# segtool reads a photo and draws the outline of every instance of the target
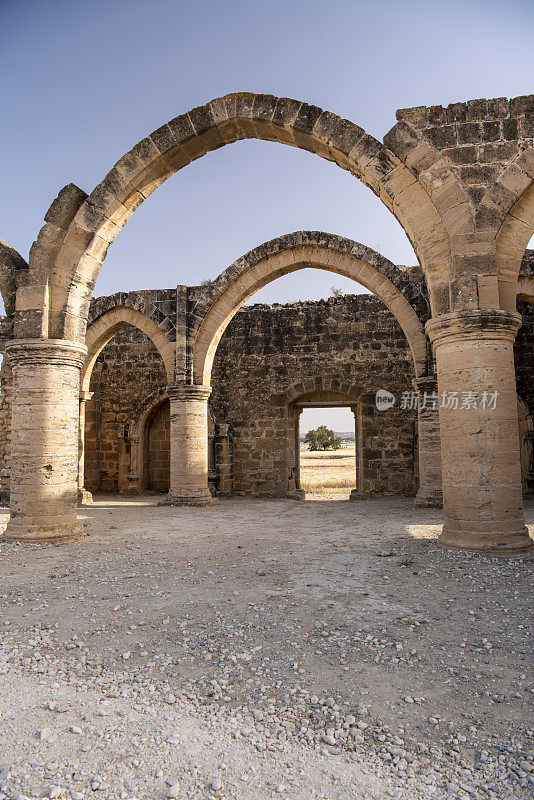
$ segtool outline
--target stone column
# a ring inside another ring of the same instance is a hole
[[[441,459],[441,446],[439,420],[439,399],[437,378],[432,376],[416,378],[414,382],[418,397],[418,452],[419,474],[419,487],[415,500],[415,507],[441,507],[443,503]]]
[[[291,405],[288,406],[286,450],[287,460],[286,464],[287,498],[297,500],[304,500],[306,493],[301,487],[300,476],[300,417],[303,411],[303,407]]]
[[[362,407],[361,402],[355,406],[351,406],[351,411],[353,412],[355,420],[355,449],[356,471],[355,478],[356,486],[351,491],[349,497],[349,501],[356,501],[369,499],[371,495],[369,487],[365,482],[364,477],[365,473],[364,444],[364,425]]]
[[[139,494],[146,488],[141,485],[142,468],[140,463],[142,459],[142,452],[139,451],[143,448],[138,434],[134,432],[130,437],[130,467],[128,475],[128,491],[132,494]]]
[[[229,425],[225,423],[217,423],[215,437],[215,466],[217,474],[217,490],[219,494],[227,496],[231,494],[232,490],[232,464],[229,434]]]
[[[80,538],[84,535],[77,521],[79,409],[80,371],[86,355],[86,347],[63,340],[20,340],[10,342],[6,348],[13,372],[11,516],[4,538],[11,540],[61,542]]]
[[[202,385],[189,385],[176,383],[167,388],[170,402],[170,487],[168,497],[161,503],[175,505],[208,505],[214,502],[208,487],[208,399],[211,393],[211,387]]]
[[[91,493],[85,489],[84,485],[85,457],[85,428],[86,404],[93,396],[93,392],[80,391],[79,400],[79,433],[78,456],[78,505],[84,505],[91,504],[93,500]]]
[[[439,541],[443,546],[469,549],[494,554],[508,555],[524,551],[532,546],[523,519],[517,405],[513,351],[513,343],[522,318],[517,313],[495,310],[474,309],[445,314],[432,319],[425,326],[435,349],[440,398],[439,409],[445,523]]]

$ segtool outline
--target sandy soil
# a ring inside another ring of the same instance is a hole
[[[155,507],[155,497],[126,502],[104,497],[80,512],[87,538],[64,546],[1,543],[0,740],[0,799],[26,797],[155,799],[167,797],[269,800],[426,798],[518,800],[532,796],[534,780],[530,608],[533,562],[529,557],[500,560],[440,549],[436,544],[441,512],[414,509],[409,499],[354,502],[327,500],[265,501],[234,498],[207,509]],[[534,536],[534,505],[526,510]]]

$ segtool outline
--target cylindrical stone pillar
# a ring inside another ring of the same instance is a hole
[[[168,387],[170,406],[170,485],[169,494],[162,504],[204,506],[214,502],[208,487],[208,399],[211,393],[211,387],[202,385],[174,384]]]
[[[439,403],[438,384],[435,376],[417,378],[414,382],[418,398],[418,446],[419,486],[415,499],[415,507],[441,507],[443,503],[441,459],[441,448],[439,418]]]
[[[61,542],[81,538],[83,534],[77,519],[80,370],[86,356],[86,347],[63,340],[19,340],[10,342],[6,349],[13,371],[11,490],[10,502],[11,518],[4,535],[10,540]]]
[[[513,343],[521,322],[520,314],[505,311],[477,309],[445,314],[431,319],[425,327],[435,349],[440,400],[439,405],[444,509],[445,523],[438,542],[444,546],[507,555],[525,551],[533,546],[523,519],[516,387],[513,353]]]
[[[232,467],[231,452],[229,436],[229,425],[225,423],[217,423],[215,430],[215,466],[217,474],[217,492],[221,495],[230,495],[232,490]]]
[[[91,492],[87,491],[84,486],[85,460],[85,432],[86,404],[93,396],[93,392],[80,391],[79,402],[79,433],[78,456],[78,504],[83,505],[92,504],[93,500]]]

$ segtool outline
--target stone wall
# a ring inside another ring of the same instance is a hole
[[[152,491],[165,492],[169,491],[170,469],[170,407],[167,400],[158,406],[148,423],[146,433],[146,438],[143,443],[145,448],[147,488]]]
[[[363,451],[366,487],[368,494],[414,493],[415,410],[401,411],[398,406],[388,412],[376,412],[373,393],[381,387],[400,397],[403,391],[412,390],[413,365],[403,332],[386,307],[372,295],[361,295],[281,306],[252,306],[241,310],[230,324],[220,343],[214,365],[210,404],[215,424],[227,424],[231,459],[231,485],[237,493],[283,496],[295,485],[294,424],[288,392],[298,382],[313,390],[332,385],[343,387],[363,411]],[[87,408],[86,459],[86,489],[112,491],[127,487],[128,426],[151,394],[166,384],[161,358],[147,337],[132,327],[112,338],[96,362],[90,388],[94,395]]]
[[[221,340],[214,365],[212,402],[216,418],[228,422],[233,454],[233,490],[239,493],[285,496],[294,477],[294,425],[289,401],[298,398],[287,393],[297,384],[309,392],[327,388],[339,389],[363,406],[363,452],[365,491],[369,494],[412,494],[414,490],[414,453],[415,411],[403,411],[397,406],[402,392],[412,390],[413,365],[404,334],[394,318],[379,300],[369,294],[281,306],[254,306],[238,313]],[[388,390],[399,399],[391,411],[377,412],[373,395],[379,387]]]
[[[297,383],[309,390],[341,386],[360,408],[361,436],[362,489],[366,495],[413,493],[417,478],[416,412],[398,409],[401,393],[412,389],[413,366],[404,335],[392,315],[375,296],[359,295],[298,304],[245,307],[236,315],[221,340],[214,363],[210,409],[210,475],[212,488],[248,494],[283,495],[295,488],[296,474],[293,401]],[[152,342],[133,326],[114,337],[98,357],[91,380],[92,400],[87,403],[85,485],[90,491],[127,491],[130,487],[132,426],[146,410],[148,422],[139,445],[144,469],[138,480],[141,487],[165,492],[168,485],[168,429],[157,413],[150,431],[150,403],[153,396],[156,408],[167,383],[163,362]],[[534,402],[534,303],[520,302],[517,307],[524,319],[515,346],[525,491],[534,487],[527,480],[527,471],[532,469]],[[94,299],[90,316],[93,321],[119,304],[147,313],[173,336],[180,290],[147,290]],[[1,488],[8,495],[10,471],[10,418],[12,385],[9,366],[2,364],[2,392],[0,398],[0,454]],[[385,388],[397,396],[397,405],[389,412],[376,412],[373,395],[377,388]],[[206,288],[190,287],[187,291],[190,319],[195,319],[195,311]],[[532,258],[524,260],[522,274],[532,273]]]
[[[415,410],[399,408],[402,392],[412,392],[413,363],[402,329],[381,301],[371,295],[349,295],[322,301],[270,306],[258,305],[243,308],[232,320],[221,340],[214,363],[210,404],[210,428],[216,437],[210,448],[210,470],[213,488],[253,495],[284,496],[296,486],[294,401],[300,393],[331,388],[345,392],[355,403],[361,425],[359,490],[369,496],[415,493],[417,478],[417,427]],[[169,479],[164,463],[168,457],[168,430],[160,401],[167,382],[162,360],[151,341],[133,326],[115,336],[98,357],[91,381],[92,400],[87,404],[85,485],[91,491],[126,491],[129,487],[131,435],[142,411],[149,411],[139,447],[144,464],[140,487],[165,492]],[[516,344],[517,391],[530,417],[534,417],[534,305],[522,302],[519,307],[524,319]],[[157,290],[96,299],[90,317],[95,318],[116,304],[156,302],[172,322],[173,290]],[[390,411],[378,412],[373,397],[379,387],[390,391],[398,400]],[[221,465],[212,461],[216,452],[225,452],[224,487],[221,482]],[[155,396],[155,418],[150,415],[150,397]],[[224,429],[226,436],[217,438],[217,431]],[[523,458],[529,459],[528,445]]]
[[[85,486],[90,491],[104,491],[115,492],[128,489],[128,482],[130,446],[126,428],[138,409],[153,392],[166,386],[166,378],[162,360],[151,340],[135,328],[130,327],[113,338],[103,350],[94,367],[90,387],[93,397],[87,404],[86,415]]]

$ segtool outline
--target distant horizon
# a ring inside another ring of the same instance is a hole
[[[299,431],[300,435],[305,434],[310,430],[314,430],[320,425],[325,425],[336,432],[343,432],[348,433],[352,430],[354,433],[355,425],[354,413],[348,407],[335,407],[333,408],[304,408],[300,416],[299,423]]]

